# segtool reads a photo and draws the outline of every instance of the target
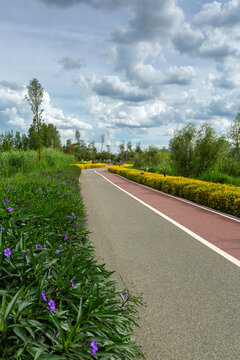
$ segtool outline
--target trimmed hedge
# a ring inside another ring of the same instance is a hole
[[[183,177],[168,176],[164,177],[162,174],[158,174],[146,172],[141,176],[139,170],[127,169],[122,166],[112,166],[108,168],[109,172],[115,173],[136,182],[176,196],[182,197],[197,203],[235,216],[240,217],[240,188],[236,186],[216,183],[212,183],[204,181],[191,179]]]

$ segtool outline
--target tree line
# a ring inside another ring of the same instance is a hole
[[[58,149],[68,154],[74,155],[78,161],[103,161],[110,160],[113,162],[133,162],[136,167],[147,166],[170,166],[173,173],[185,176],[197,176],[202,173],[217,168],[236,176],[240,176],[240,109],[233,122],[225,135],[218,136],[214,129],[205,121],[198,131],[194,124],[190,123],[181,130],[176,130],[170,140],[168,150],[164,147],[161,149],[155,146],[150,146],[146,149],[141,148],[140,141],[134,148],[130,140],[126,145],[123,140],[118,146],[118,154],[113,154],[109,144],[104,148],[105,136],[101,135],[101,150],[98,152],[94,140],[88,144],[82,139],[78,128],[75,132],[75,141],[68,139],[66,145],[62,146],[59,133],[56,127],[52,123],[46,124],[43,119],[43,110],[41,106],[43,99],[43,89],[37,79],[34,79],[29,82],[28,91],[26,98],[30,106],[33,113],[33,121],[28,131],[28,134],[21,134],[18,130],[14,135],[13,131],[9,131],[4,134],[0,134],[0,151],[7,151],[11,149],[20,150],[26,150],[30,149],[37,150],[40,161],[43,147],[48,148]]]

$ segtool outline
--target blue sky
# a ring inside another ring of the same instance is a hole
[[[123,139],[126,143],[130,140],[134,147],[139,140],[143,148],[151,145],[167,147],[175,129],[180,129],[193,121],[198,129],[204,121],[208,121],[219,135],[225,135],[240,106],[240,0],[220,1],[190,0],[12,0],[0,0],[0,132],[12,130],[26,133],[32,121],[32,116],[29,105],[25,99],[27,85],[31,79],[37,78],[45,90],[43,107],[44,121],[53,123],[59,131],[63,145],[69,137],[73,141],[76,128],[80,131],[81,138],[88,143],[94,140],[100,149],[101,135],[105,134],[105,145],[110,145],[113,151],[117,151],[117,146]]]

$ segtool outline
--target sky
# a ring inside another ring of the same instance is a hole
[[[181,129],[191,122],[199,129],[202,123],[207,121],[219,135],[224,135],[234,120],[240,105],[240,0],[219,1],[193,0],[0,0],[0,132],[12,130],[26,134],[33,118],[30,107],[25,97],[29,83],[35,77],[44,89],[44,97],[42,105],[44,122],[55,124],[60,134],[62,145],[69,139],[74,140],[76,128],[80,131],[81,139],[87,143],[94,141],[100,150],[102,134],[105,138],[104,146],[108,145],[116,152],[121,141],[132,142],[133,147],[139,142],[144,149],[150,145],[167,148],[175,130]]]

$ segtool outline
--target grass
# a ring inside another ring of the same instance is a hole
[[[104,266],[97,264],[94,258],[94,249],[89,240],[89,232],[87,228],[87,217],[80,193],[78,180],[81,170],[73,166],[59,171],[53,165],[51,170],[38,170],[37,173],[28,171],[28,175],[16,174],[11,178],[2,178],[0,184],[0,318],[0,360],[23,360],[33,359],[37,360],[66,359],[99,359],[112,360],[145,358],[135,342],[132,329],[136,326],[135,317],[138,307],[142,302],[125,288],[120,291],[116,291],[115,282],[110,279],[113,273],[106,270]]]
[[[16,151],[0,152],[0,177],[11,177],[15,175],[19,176],[19,174],[28,174],[35,171],[35,172],[43,170],[49,170],[52,168],[64,168],[70,164],[76,162],[75,156],[71,155],[67,155],[62,152],[56,150],[48,149],[44,149],[42,156],[42,161],[39,163],[36,151],[31,150],[23,151]]]

